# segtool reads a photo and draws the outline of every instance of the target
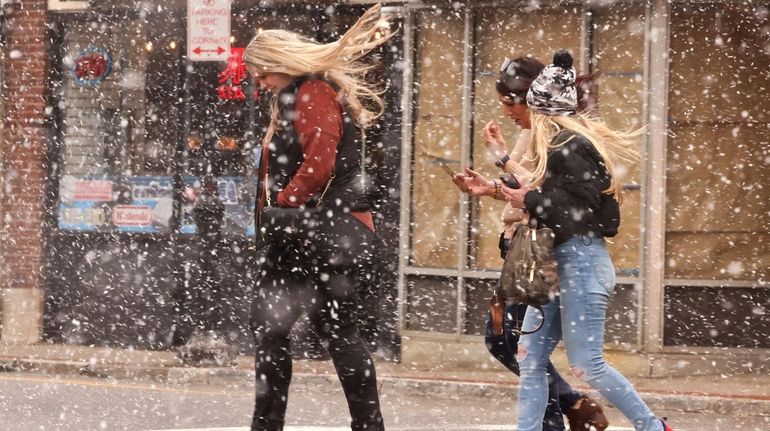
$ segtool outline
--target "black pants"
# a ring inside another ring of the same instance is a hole
[[[330,354],[347,400],[352,419],[351,430],[384,430],[379,401],[374,364],[356,325],[356,295],[358,279],[358,260],[367,252],[373,234],[359,221],[349,215],[342,215],[335,221],[333,231],[322,241],[300,245],[269,246],[261,266],[252,302],[250,323],[255,337],[256,400],[251,430],[256,431],[279,431],[283,429],[292,369],[289,332],[303,312],[307,313],[314,327]]]

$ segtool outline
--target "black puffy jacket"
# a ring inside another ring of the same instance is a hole
[[[556,246],[576,235],[586,235],[590,237],[612,237],[616,235],[620,222],[619,205],[613,196],[603,193],[611,184],[611,177],[600,155],[591,142],[583,136],[565,129],[553,139],[554,147],[548,154],[547,169],[544,180],[539,188],[528,192],[525,196],[525,204],[528,210],[540,223],[554,230]]]

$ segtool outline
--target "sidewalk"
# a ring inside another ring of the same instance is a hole
[[[218,368],[185,367],[177,360],[174,352],[142,351],[123,349],[44,344],[32,345],[0,345],[0,371],[109,377],[120,379],[147,379],[175,384],[246,385],[254,381],[253,360],[252,356],[240,356],[234,366]],[[740,374],[736,375],[699,376],[668,378],[630,378],[652,409],[681,410],[691,412],[710,412],[731,415],[770,416],[770,376],[757,374]],[[483,396],[514,398],[518,389],[517,378],[505,370],[427,370],[401,363],[379,362],[376,367],[380,384],[387,390],[442,397]],[[309,361],[294,361],[294,383],[298,385],[328,384],[337,380],[330,361]],[[564,376],[576,387],[591,394],[588,386],[570,376]]]

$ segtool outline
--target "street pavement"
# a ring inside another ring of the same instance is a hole
[[[0,345],[0,392],[0,430],[190,430],[243,429],[249,422],[253,399],[253,357],[243,356],[231,367],[189,367],[181,365],[173,352],[149,352],[132,350],[42,344],[31,346]],[[389,431],[443,430],[452,431],[512,430],[518,388],[515,377],[505,370],[423,369],[413,365],[379,361],[376,367],[381,388],[383,411]],[[762,374],[736,374],[663,378],[632,378],[633,383],[656,414],[669,417],[677,431],[770,431],[770,376]],[[295,361],[293,383],[289,402],[288,431],[347,429],[348,412],[330,361]],[[631,429],[618,412],[608,406],[607,411],[615,430]],[[593,393],[582,382],[565,375],[577,388]]]
[[[0,429],[19,431],[86,431],[90,430],[155,431],[178,431],[247,430],[253,405],[253,385],[249,382],[221,384],[163,384],[138,380],[127,381],[103,378],[15,373],[0,375]],[[462,397],[433,394],[404,393],[394,386],[383,386],[381,393],[382,409],[388,431],[512,431],[516,410],[516,399],[509,397],[501,399],[473,396]],[[286,431],[326,431],[349,430],[346,426],[349,420],[345,400],[339,385],[307,383],[301,379],[291,387]],[[768,418],[760,416],[728,416],[711,413],[691,413],[664,410],[656,412],[670,418],[677,431],[765,431],[770,429]],[[632,430],[615,409],[607,409],[614,431]]]

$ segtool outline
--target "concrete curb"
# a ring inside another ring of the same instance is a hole
[[[173,384],[250,385],[254,380],[254,370],[224,367],[157,367],[128,366],[123,364],[95,363],[77,361],[30,359],[14,359],[0,358],[0,372],[28,372],[46,374],[76,375],[103,378],[132,379],[147,379],[158,382]],[[679,410],[693,413],[704,412],[736,416],[770,416],[770,399],[758,398],[747,396],[729,396],[689,393],[639,391],[652,410]],[[475,397],[502,399],[507,398],[514,402],[518,394],[518,385],[475,381],[448,380],[381,374],[377,377],[383,391],[405,393],[416,395],[454,398]],[[293,387],[337,384],[338,380],[336,374],[297,372],[293,376]],[[599,394],[589,389],[588,394],[598,398]]]

